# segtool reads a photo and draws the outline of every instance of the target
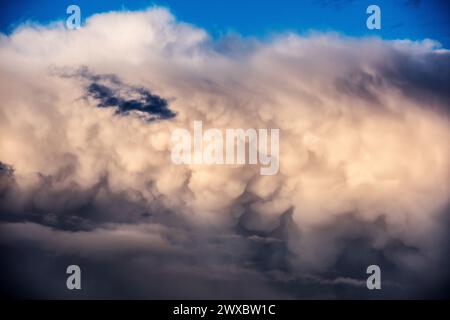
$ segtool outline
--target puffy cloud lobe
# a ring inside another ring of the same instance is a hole
[[[61,24],[46,26],[25,25],[0,40],[0,161],[15,168],[13,178],[1,171],[2,221],[30,221],[62,230],[53,232],[78,243],[85,237],[99,243],[114,241],[114,232],[103,230],[110,223],[136,224],[126,233],[132,238],[140,235],[140,225],[149,222],[166,226],[189,226],[191,232],[203,235],[195,244],[211,241],[210,234],[233,234],[274,238],[282,242],[256,264],[248,263],[247,254],[259,257],[260,249],[249,247],[242,251],[228,241],[219,255],[233,248],[241,258],[234,262],[241,268],[282,270],[294,278],[304,273],[323,274],[338,267],[349,247],[348,239],[364,239],[364,252],[382,252],[393,269],[414,272],[434,268],[445,250],[446,225],[441,222],[448,213],[450,153],[446,137],[450,134],[448,115],[449,53],[432,42],[384,41],[375,38],[353,39],[331,34],[312,34],[304,38],[294,34],[280,35],[263,42],[246,39],[226,38],[217,43],[202,30],[176,21],[167,10],[156,8],[142,12],[114,12],[91,17],[80,31],[65,30]],[[193,120],[202,120],[205,128],[280,128],[280,174],[264,178],[255,166],[176,166],[170,162],[170,134],[177,127],[192,129]],[[20,238],[22,229],[4,225],[9,231],[3,240]],[[63,236],[75,230],[84,230],[83,236]],[[50,231],[30,233],[40,240]],[[335,279],[347,279],[348,274],[338,274]],[[42,239],[45,249],[53,245]],[[103,251],[99,244],[94,250]]]

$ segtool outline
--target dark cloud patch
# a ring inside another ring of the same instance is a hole
[[[13,167],[0,161],[0,176],[12,177],[14,173],[14,171]]]
[[[405,52],[393,51],[392,56],[390,61],[379,65],[378,70],[387,84],[400,89],[405,96],[422,101],[425,107],[432,105],[440,105],[450,112],[450,52],[433,52],[421,55],[409,55]]]
[[[129,93],[137,97],[133,99],[122,98],[119,93],[114,89],[102,84],[94,82],[87,87],[87,94],[98,101],[97,106],[103,108],[108,107],[112,107],[116,108],[116,114],[127,115],[133,111],[144,113],[143,118],[149,121],[161,119],[169,119],[175,117],[175,113],[168,108],[167,100],[152,94],[144,88],[129,88]]]
[[[14,177],[14,168],[10,165],[4,163],[0,161],[0,209],[1,211],[2,204],[2,200],[7,198],[10,192],[11,186],[15,184]]]
[[[38,174],[35,178],[39,181],[35,188],[21,189],[13,178],[13,176],[5,175],[0,171],[0,222],[31,222],[65,231],[87,231],[92,230],[106,223],[140,223],[155,222],[170,226],[180,226],[186,223],[183,218],[164,208],[158,199],[148,203],[142,193],[146,190],[129,190],[125,192],[115,192],[110,189],[108,175],[101,176],[92,187],[84,188],[73,182],[63,188],[59,185],[68,177]]]
[[[84,66],[74,72],[64,72],[63,77],[79,77],[89,81],[89,83],[86,87],[86,97],[91,98],[96,101],[97,107],[102,108],[114,108],[117,115],[127,115],[134,114],[146,121],[150,121],[170,119],[175,117],[176,113],[170,110],[167,100],[157,95],[152,93],[147,89],[143,87],[133,86],[123,83],[116,75],[110,74],[99,75],[93,73]]]
[[[391,55],[391,59],[375,66],[373,73],[369,73],[359,69],[354,70],[350,70],[336,79],[334,84],[338,92],[348,97],[361,99],[368,103],[379,106],[383,105],[383,97],[381,94],[386,88],[398,90],[406,97],[415,101],[420,101],[423,108],[427,108],[438,109],[442,111],[450,112],[450,73],[450,53],[445,51],[437,52],[431,52],[426,54],[412,55],[400,50],[392,50]]]
[[[429,275],[416,273],[406,270],[395,263],[392,251],[409,252],[413,249],[393,240],[385,249],[373,247],[365,234],[384,227],[382,222],[373,224],[356,221],[351,215],[338,222],[338,228],[345,229],[350,226],[354,229],[354,238],[350,237],[343,242],[343,249],[336,262],[327,272],[315,273],[300,273],[288,264],[281,268],[269,258],[279,256],[285,260],[289,252],[284,248],[284,240],[274,241],[270,236],[241,236],[223,230],[173,229],[169,234],[177,234],[169,242],[179,250],[170,251],[141,246],[134,250],[118,250],[117,244],[103,244],[100,248],[114,247],[114,254],[103,254],[99,251],[77,249],[80,243],[60,243],[71,239],[70,232],[65,235],[40,232],[34,237],[14,237],[15,241],[1,241],[0,250],[6,257],[0,267],[1,288],[5,296],[20,298],[74,298],[99,299],[103,298],[140,299],[258,299],[343,298],[373,299],[382,298],[417,298],[431,296],[443,297],[442,292],[423,292],[424,284],[430,285]],[[79,264],[83,273],[83,291],[70,291],[65,288],[65,268],[71,264]],[[367,276],[364,269],[371,264],[381,265],[383,290],[379,291],[368,291],[365,284]],[[9,227],[0,224],[0,239],[7,236]],[[53,241],[59,241],[53,248],[47,245]],[[133,239],[121,238],[125,242]],[[17,230],[21,229],[21,225],[16,225]],[[329,227],[328,232],[336,227]]]

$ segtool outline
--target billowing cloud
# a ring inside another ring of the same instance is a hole
[[[118,272],[106,281],[128,281],[131,289],[126,297],[181,297],[171,280],[186,275],[194,277],[183,297],[208,297],[211,283],[223,285],[216,297],[230,297],[244,277],[256,288],[241,297],[370,296],[361,285],[368,264],[380,264],[388,284],[383,297],[414,295],[435,283],[447,281],[445,256],[448,228],[450,150],[449,101],[450,54],[435,42],[385,41],[375,38],[348,38],[334,34],[282,34],[265,41],[231,38],[215,42],[205,31],[177,21],[166,9],[155,8],[140,12],[115,12],[91,16],[81,30],[65,30],[62,23],[45,26],[25,25],[0,40],[0,208],[2,222],[0,242],[4,252],[26,248],[29,259],[37,259],[39,250],[68,257],[99,273],[105,263],[114,268],[124,260],[121,254],[114,259],[111,251],[130,252],[130,272]],[[193,120],[202,120],[205,128],[280,128],[280,172],[273,176],[260,176],[257,166],[175,165],[170,161],[171,133],[176,127],[192,130]],[[161,291],[145,290],[136,278],[148,266],[165,274]],[[14,266],[22,261],[17,257],[5,258],[4,267],[14,279]],[[108,296],[104,283],[87,291],[93,297]],[[419,273],[423,280],[411,284]],[[356,291],[339,290],[347,285]],[[47,260],[41,268],[52,268]],[[95,251],[101,259],[90,258]],[[36,275],[28,270],[30,280]]]

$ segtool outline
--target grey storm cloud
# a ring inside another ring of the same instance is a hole
[[[386,41],[375,38],[348,38],[333,34],[296,35],[284,34],[265,40],[226,38],[215,41],[203,30],[176,20],[166,9],[154,8],[139,12],[111,12],[90,17],[81,30],[71,32],[62,25],[27,25],[0,37],[0,278],[2,295],[32,298],[290,298],[407,298],[447,296],[449,285],[449,184],[450,152],[446,137],[450,136],[449,115],[450,53],[433,41]],[[206,128],[280,128],[280,173],[273,176],[260,176],[256,167],[244,165],[230,166],[175,165],[170,161],[172,131],[177,128],[191,129],[194,120],[202,120]],[[65,267],[77,263],[83,271],[83,292],[69,292],[65,286]],[[379,293],[365,289],[366,268],[373,263],[381,266],[384,286]]]

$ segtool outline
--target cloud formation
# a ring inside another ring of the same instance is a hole
[[[86,91],[86,97],[94,99],[97,103],[97,107],[104,108],[114,108],[117,115],[125,115],[134,114],[147,121],[151,121],[163,119],[170,119],[176,115],[169,109],[167,100],[158,96],[153,94],[145,88],[141,87],[135,87],[124,84],[116,75],[100,75],[92,74],[86,67],[82,67],[69,74],[65,73],[59,75],[63,77],[78,77],[87,80]],[[59,71],[55,70],[57,76]],[[65,71],[59,70],[60,73]]]
[[[450,135],[449,116],[450,53],[434,42],[386,41],[375,38],[350,39],[336,34],[280,34],[264,41],[232,37],[213,41],[205,31],[178,21],[165,9],[155,8],[140,12],[115,12],[91,16],[81,30],[65,30],[62,23],[45,26],[25,25],[0,40],[0,189],[1,245],[3,253],[25,250],[29,260],[38,259],[45,270],[54,270],[51,261],[40,260],[38,252],[53,252],[63,261],[76,261],[98,274],[106,263],[113,271],[87,290],[88,297],[116,296],[116,291],[104,283],[130,283],[126,297],[210,297],[209,286],[220,284],[216,297],[231,297],[239,287],[242,297],[282,298],[351,296],[372,297],[361,285],[368,264],[380,264],[389,287],[380,296],[404,297],[430,293],[424,290],[449,280],[445,270],[448,228],[450,150],[447,143]],[[194,120],[202,120],[205,128],[280,128],[280,173],[274,176],[260,176],[256,166],[172,165],[170,135],[175,128],[191,128]],[[54,285],[53,293],[40,293],[38,283],[30,280],[34,288],[8,294],[56,297],[66,295],[53,276],[45,280]],[[4,273],[17,279],[21,258],[2,254]],[[137,274],[147,275],[165,289],[143,289]],[[197,280],[188,283],[189,290],[180,292],[175,283],[186,276]],[[123,256],[114,252],[129,253],[127,272],[115,269],[123,265]],[[410,282],[425,271],[429,272],[419,284]],[[253,289],[244,290],[239,282],[244,277]],[[37,271],[19,269],[31,280]],[[340,290],[349,285],[354,291]]]

